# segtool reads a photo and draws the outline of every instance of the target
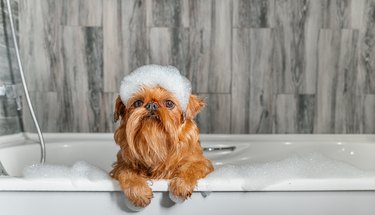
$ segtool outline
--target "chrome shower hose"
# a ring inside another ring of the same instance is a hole
[[[46,159],[46,152],[44,139],[34,111],[29,94],[27,86],[25,79],[24,73],[21,60],[20,57],[15,30],[13,21],[13,17],[10,2],[10,0],[7,0],[7,8],[9,16],[11,30],[16,54],[16,56],[20,72],[23,87],[28,106],[34,123],[39,137],[40,143],[41,154],[40,163],[44,164]]]

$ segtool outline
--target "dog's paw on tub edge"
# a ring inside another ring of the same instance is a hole
[[[130,210],[134,212],[138,212],[144,210],[145,208],[146,207],[141,207],[135,206],[125,195],[125,206]]]
[[[188,180],[187,180],[184,178],[176,177],[171,180],[169,184],[169,193],[170,199],[176,203],[181,203],[183,202],[190,197],[191,197],[193,191],[196,185],[196,181]]]
[[[169,197],[174,203],[178,204],[182,204],[185,200],[185,199],[178,196],[171,194],[173,193],[169,191]]]
[[[124,190],[125,200],[125,204],[128,208],[129,209],[133,211],[140,211],[142,210],[150,204],[153,197],[153,193],[151,188],[147,186],[135,186]]]

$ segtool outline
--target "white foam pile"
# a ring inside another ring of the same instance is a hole
[[[36,164],[23,168],[23,176],[26,178],[55,178],[76,179],[87,179],[91,181],[105,180],[110,179],[107,173],[103,170],[88,163],[84,161],[78,161],[71,166],[58,165],[42,164]]]
[[[208,186],[217,182],[223,183],[223,179],[228,183],[235,181],[241,183],[243,190],[261,190],[269,186],[278,184],[286,181],[291,182],[301,179],[342,179],[365,178],[375,178],[375,172],[361,170],[349,164],[328,158],[319,153],[312,153],[301,156],[299,155],[292,155],[289,157],[279,161],[255,164],[231,165],[226,165],[219,167],[205,179]]]
[[[346,163],[328,158],[321,154],[315,153],[302,155],[292,155],[282,160],[263,163],[235,165],[226,165],[216,168],[214,172],[204,179],[199,182],[199,189],[209,191],[214,190],[227,185],[241,186],[241,190],[247,191],[256,190],[260,190],[277,185],[293,184],[302,179],[320,181],[328,179],[333,179],[328,185],[326,184],[325,188],[331,188],[332,182],[335,184],[347,180],[351,181],[368,179],[375,182],[375,171],[364,171]],[[111,181],[111,179],[105,171],[98,168],[83,161],[78,161],[73,166],[51,165],[47,164],[43,165],[37,164],[25,168],[23,174],[25,178],[57,178],[74,180],[77,179],[87,179],[91,181],[98,181],[104,180]],[[304,189],[309,189],[310,184],[310,180],[307,184],[303,183]]]
[[[138,68],[128,75],[124,77],[121,83],[120,90],[120,96],[125,106],[131,96],[138,91],[144,86],[153,87],[160,86],[173,93],[176,97],[180,103],[182,109],[186,111],[187,106],[191,92],[191,85],[189,80],[185,77],[181,75],[178,69],[172,66],[150,65],[146,65]]]

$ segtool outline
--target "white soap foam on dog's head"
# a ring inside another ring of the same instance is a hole
[[[93,180],[91,181],[110,179],[110,178],[106,172],[84,161],[77,161],[72,167],[62,165],[40,164],[36,164],[28,166],[23,169],[23,176],[26,178],[58,178],[81,179]]]
[[[122,102],[126,105],[128,101],[132,96],[132,95],[138,91],[144,86],[153,87],[160,86],[173,93],[180,103],[181,108],[185,111],[186,110],[191,92],[191,83],[186,77],[182,76],[177,68],[172,66],[150,65],[146,65],[138,68],[128,75],[124,77],[121,83],[120,90],[120,95]]]

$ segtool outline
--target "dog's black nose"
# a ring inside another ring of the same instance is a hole
[[[152,111],[153,111],[157,110],[159,106],[158,105],[158,104],[154,102],[151,102],[149,103],[145,106],[147,110]]]

